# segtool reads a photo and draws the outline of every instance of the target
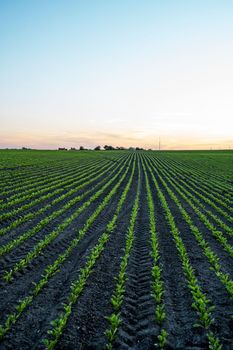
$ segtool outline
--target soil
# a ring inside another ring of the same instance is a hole
[[[126,240],[126,236],[139,179],[137,169],[125,202],[119,214],[116,227],[97,261],[77,302],[74,307],[55,350],[70,350],[77,349],[84,350],[105,349],[107,342],[105,332],[109,325],[107,318],[113,311],[110,300],[114,291]],[[28,307],[22,313],[19,318],[0,342],[0,350],[41,350],[45,348],[42,340],[48,336],[47,332],[51,329],[51,321],[57,318],[63,310],[63,305],[67,300],[71,285],[79,276],[80,269],[84,267],[91,250],[104,232],[116,209],[117,204],[130,176],[130,170],[116,193],[57,272]],[[155,302],[152,296],[152,265],[148,204],[146,191],[145,176],[140,165],[142,175],[140,185],[140,204],[134,234],[134,240],[126,271],[127,275],[124,298],[120,312],[121,322],[112,349],[133,350],[142,350],[159,349],[157,337],[161,329],[155,318]],[[208,349],[208,342],[205,329],[193,326],[198,323],[198,315],[192,307],[193,300],[184,275],[180,258],[165,215],[160,203],[157,191],[148,172],[149,180],[155,207],[156,229],[159,244],[160,262],[164,284],[164,300],[166,316],[163,326],[169,334],[165,350],[180,349],[195,350]],[[233,302],[224,286],[219,280],[176,205],[170,197],[155,171],[155,176],[168,204],[186,249],[200,287],[215,308],[213,314],[215,321],[211,329],[221,341],[224,350],[233,350]],[[33,282],[38,283],[46,267],[54,262],[59,255],[63,253],[91,215],[111,189],[119,180],[119,176],[111,186],[81,214],[23,270],[17,274],[10,284],[0,280],[0,324],[4,324],[7,315],[15,310],[18,301],[29,295],[33,287]],[[46,226],[34,236],[7,254],[0,258],[0,277],[4,269],[10,269],[31,250],[47,234],[54,229],[95,193],[91,191],[85,198]],[[233,279],[233,268],[232,259],[181,196],[168,184],[174,192],[214,252],[218,255],[223,270]],[[64,200],[41,215],[21,225],[4,236],[0,237],[0,245],[4,244],[21,235],[55,210],[61,208],[67,202]],[[70,199],[85,192],[85,188],[74,193]],[[215,215],[221,217],[210,206],[206,206],[207,210],[212,210]],[[21,177],[27,179],[22,167]],[[40,169],[48,172],[47,166]],[[49,200],[40,205],[50,204]],[[100,182],[101,178],[92,185],[93,186]],[[38,210],[41,206],[37,206],[32,210]],[[5,227],[5,222],[0,227]],[[17,171],[20,175],[20,167]],[[231,245],[233,240],[229,238]]]

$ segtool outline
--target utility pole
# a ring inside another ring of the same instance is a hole
[[[158,146],[159,152],[161,147],[160,140],[160,136],[159,138],[159,148]]]

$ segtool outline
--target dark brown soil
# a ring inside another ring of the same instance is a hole
[[[124,253],[127,232],[139,177],[137,167],[132,184],[118,218],[116,227],[95,265],[82,293],[73,309],[63,333],[55,349],[60,350],[72,350],[105,349],[107,341],[105,334],[108,324],[107,318],[113,311],[110,300],[114,291],[122,257]],[[42,340],[48,336],[47,332],[51,327],[51,321],[58,317],[69,294],[71,284],[78,278],[80,270],[85,264],[90,253],[113,216],[120,198],[129,178],[130,170],[116,193],[88,230],[77,246],[31,304],[22,314],[0,342],[0,349],[9,350],[45,349]],[[152,296],[152,265],[149,214],[146,190],[145,177],[141,164],[140,203],[134,235],[134,241],[127,267],[127,276],[124,299],[121,310],[121,323],[113,345],[114,349],[150,350],[159,348],[157,338],[161,327],[155,322],[155,302]],[[164,283],[164,299],[166,318],[163,326],[169,333],[166,349],[183,349],[194,350],[209,349],[205,330],[194,326],[198,321],[198,315],[192,307],[192,297],[182,268],[182,264],[156,189],[148,172],[155,209],[156,227],[159,243],[160,261]],[[215,307],[213,314],[215,321],[211,329],[221,341],[224,350],[233,349],[233,302],[224,286],[219,280],[176,205],[163,186],[156,171],[153,172],[166,199],[186,248],[201,289],[207,296]],[[115,182],[78,217],[22,271],[18,273],[10,284],[0,280],[0,324],[4,324],[8,314],[14,311],[18,302],[30,293],[33,288],[33,282],[38,283],[47,266],[55,261],[58,256],[64,252],[72,240],[111,189],[119,180],[119,175]],[[34,236],[0,258],[0,277],[4,269],[10,269],[31,250],[47,234],[56,228],[60,223],[93,195],[94,189],[79,203],[54,220]],[[174,192],[214,252],[218,255],[223,270],[233,279],[233,268],[232,259],[198,217],[187,202],[168,184]],[[61,208],[67,202],[64,200],[41,215],[21,225],[4,236],[0,237],[0,244],[2,245],[21,235],[55,210]],[[28,167],[15,170],[22,180],[27,178],[26,172]],[[87,187],[74,193],[69,199],[86,192]],[[41,166],[41,172],[48,173],[48,166]],[[10,222],[2,222],[0,228],[5,226]],[[47,205],[51,201],[45,201],[40,205]],[[10,172],[10,177],[14,167],[9,166]],[[97,185],[103,177],[91,185]],[[35,178],[35,167],[31,175]],[[233,238],[229,238],[229,243],[233,244]],[[41,206],[37,206],[31,210],[37,210]],[[207,204],[206,209],[212,210]],[[220,215],[213,210],[214,215]],[[61,168],[56,167],[56,172]]]

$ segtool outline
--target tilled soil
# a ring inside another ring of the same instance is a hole
[[[113,344],[113,349],[147,350],[160,348],[158,338],[161,327],[156,320],[155,313],[156,304],[152,294],[152,273],[153,261],[152,254],[149,210],[145,176],[142,164],[144,157],[137,154],[130,158],[140,165],[141,178],[136,167],[126,199],[118,215],[116,225],[100,256],[96,261],[83,290],[77,301],[72,308],[72,312],[55,347],[58,350],[71,350],[106,349],[107,339],[105,333],[109,326],[107,318],[114,311],[110,300],[116,287],[116,280],[120,270],[120,264],[125,251],[127,230],[130,224],[131,215],[137,189],[140,188],[139,206],[134,233],[134,239],[127,266],[123,302],[120,309],[120,323]],[[132,160],[126,176],[113,196],[60,267],[30,304],[10,327],[0,341],[0,349],[30,350],[28,349],[42,350],[46,348],[42,340],[49,337],[48,331],[52,329],[51,322],[60,315],[67,300],[72,283],[78,279],[81,270],[85,265],[92,249],[106,229],[115,212],[121,196],[129,180],[133,165]],[[168,333],[165,349],[186,349],[193,350],[208,349],[208,341],[205,329],[199,326],[199,316],[192,306],[193,300],[183,269],[181,260],[157,191],[152,178],[148,170],[148,177],[154,204],[154,216],[156,220],[156,226],[164,291],[163,299],[166,316],[162,326]],[[95,200],[22,270],[15,275],[11,283],[4,281],[2,271],[11,269],[42,239],[59,225],[93,195],[93,190],[82,200],[59,216],[33,236],[0,258],[0,324],[4,325],[8,315],[14,312],[19,301],[30,294],[34,287],[34,283],[38,283],[44,274],[48,265],[53,264],[57,257],[64,253],[78,233],[85,225],[90,217],[127,170],[126,164],[122,172],[99,198]],[[233,349],[233,302],[227,290],[216,274],[181,214],[180,210],[168,194],[155,170],[154,175],[170,209],[182,240],[187,250],[190,262],[200,287],[215,308],[212,311],[214,322],[210,329],[219,338],[223,349],[229,350]],[[173,191],[192,220],[219,259],[223,271],[233,280],[233,266],[231,257],[211,233],[190,206],[166,180],[168,187]],[[64,200],[37,217],[19,226],[0,238],[1,246],[18,237],[36,225],[49,214],[66,204]],[[91,187],[81,189],[73,194],[70,199],[83,193],[104,179],[100,177]],[[118,171],[118,162],[114,159],[116,171],[105,173],[106,181]],[[21,178],[27,178],[24,168],[16,168]],[[50,201],[45,201],[28,211],[38,210],[42,205],[47,205]],[[208,205],[205,207],[221,218],[220,214]],[[229,239],[229,244],[233,244],[233,238],[223,232],[224,236]],[[49,172],[47,167],[41,167],[41,171]],[[6,227],[9,222],[3,222],[1,228]],[[230,220],[222,219],[230,226]],[[129,155],[125,153],[125,161]],[[229,185],[224,181],[224,187]]]

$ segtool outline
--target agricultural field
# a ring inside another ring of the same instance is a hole
[[[77,349],[142,349],[197,349],[228,350],[233,349],[233,209],[232,203],[233,186],[233,151],[130,151],[61,151],[1,150],[0,155],[0,344],[0,349],[50,349],[70,350]]]

